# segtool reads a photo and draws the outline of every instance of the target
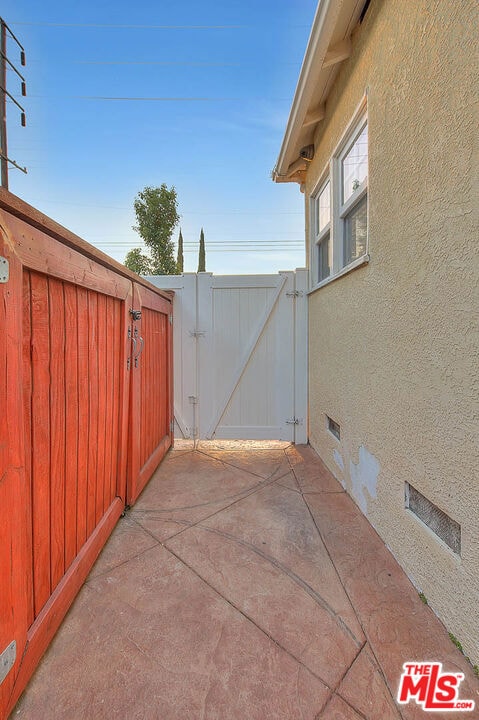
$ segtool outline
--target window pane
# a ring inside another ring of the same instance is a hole
[[[367,195],[357,204],[356,204],[344,221],[344,245],[343,266],[347,265],[366,253],[367,229]]]
[[[318,233],[322,231],[330,221],[330,182],[328,181],[318,197]]]
[[[345,203],[348,199],[361,184],[367,176],[368,142],[368,129],[366,124],[360,134],[342,161],[343,187],[343,203]]]
[[[326,278],[330,275],[329,258],[329,237],[330,239],[329,232],[317,246],[318,260],[318,282],[320,282]]]

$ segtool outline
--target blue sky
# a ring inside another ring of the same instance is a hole
[[[27,98],[19,98],[19,85],[12,71],[8,73],[8,88],[27,108],[27,128],[20,128],[19,114],[10,102],[8,112],[8,155],[29,169],[26,176],[14,169],[9,170],[11,191],[121,262],[129,249],[139,246],[139,236],[131,229],[134,222],[133,199],[146,184],[176,186],[185,248],[185,271],[196,271],[199,232],[204,227],[208,270],[219,274],[269,272],[304,266],[304,225],[303,198],[297,184],[275,185],[269,177],[279,151],[316,6],[316,0],[254,0],[159,2],[118,0],[73,2],[25,0],[3,0],[1,13],[26,49]],[[9,41],[8,52],[16,61],[17,49]]]

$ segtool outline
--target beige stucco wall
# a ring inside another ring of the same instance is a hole
[[[355,498],[420,591],[475,663],[479,663],[479,395],[478,310],[479,244],[473,168],[477,91],[474,57],[478,18],[476,0],[372,0],[364,22],[354,37],[353,55],[344,63],[326,107],[326,116],[316,132],[316,153],[308,172],[305,192],[307,225],[309,214],[309,195],[368,87],[369,157],[369,243],[370,263],[310,294],[310,441],[331,470]],[[404,508],[404,489],[406,480],[462,526],[462,554],[459,558]],[[326,413],[341,424],[340,443],[326,429]]]

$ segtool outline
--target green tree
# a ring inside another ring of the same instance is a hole
[[[181,228],[180,229],[178,241],[177,265],[177,273],[182,274],[184,270],[184,266],[183,245],[183,238]]]
[[[206,272],[206,258],[205,247],[204,232],[202,227],[201,229],[200,238],[199,253],[198,272]]]
[[[124,264],[126,267],[140,275],[153,275],[152,266],[151,258],[142,252],[138,247],[129,251],[125,259]]]
[[[168,274],[176,274],[177,268],[174,256],[174,245],[172,239],[173,232],[179,221],[177,194],[173,185],[169,190],[164,182],[160,187],[146,187],[136,195],[134,206],[137,223],[133,228],[141,237],[147,247],[148,254],[147,256],[139,248],[129,252],[125,260],[125,265],[136,272],[136,267],[142,268],[141,274],[153,274],[157,275]],[[129,265],[132,260],[137,264],[134,268]],[[149,272],[146,273],[143,268],[147,268]]]

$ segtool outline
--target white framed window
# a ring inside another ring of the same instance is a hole
[[[319,184],[311,197],[311,254],[310,258],[312,289],[341,275],[368,260],[368,125],[364,101],[331,158]]]
[[[331,190],[329,178],[323,185],[316,198],[314,204],[315,251],[316,271],[316,282],[320,282],[330,276],[330,236],[331,214]]]
[[[368,168],[368,126],[365,120],[340,156],[341,186],[341,201],[339,212],[342,226],[343,246],[342,266],[345,267],[352,262],[365,255],[367,251],[367,190]]]

